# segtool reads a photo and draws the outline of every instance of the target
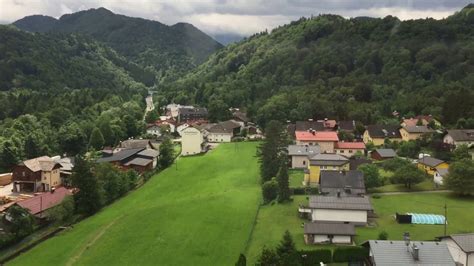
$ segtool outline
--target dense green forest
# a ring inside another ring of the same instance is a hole
[[[22,31],[10,26],[0,26],[0,169],[5,170],[20,160],[43,155],[55,155],[65,153],[72,155],[85,151],[88,147],[90,134],[96,127],[103,136],[105,141],[104,145],[112,145],[123,139],[141,134],[145,127],[141,120],[145,107],[144,99],[148,90],[140,81],[143,71],[141,67],[129,62],[110,48],[87,37],[74,35],[35,34]]]
[[[207,105],[211,112],[221,113],[229,107],[246,107],[250,116],[262,125],[273,118],[281,121],[314,118],[356,119],[366,123],[393,122],[392,112],[396,110],[403,116],[419,114],[432,114],[447,124],[453,124],[461,117],[474,117],[474,6],[470,5],[459,12],[443,20],[424,19],[401,21],[395,17],[373,18],[366,17],[347,19],[334,15],[324,15],[308,18],[303,18],[268,32],[262,32],[218,51],[191,73],[177,82],[163,84],[164,99],[174,99],[180,103],[195,103]]]
[[[105,43],[130,60],[147,68],[149,74],[144,81],[146,85],[150,86],[154,84],[155,78],[173,80],[181,74],[193,68],[207,59],[209,55],[223,46],[191,24],[179,23],[172,26],[168,26],[159,22],[138,18],[134,18],[116,14],[104,8],[97,8],[65,15],[58,20],[53,18],[39,15],[26,17],[13,23],[17,27],[26,31],[37,32],[79,33],[93,37],[97,40]]]

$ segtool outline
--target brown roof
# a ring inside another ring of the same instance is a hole
[[[59,168],[60,164],[55,162],[53,159],[47,156],[43,156],[41,157],[40,157],[24,161],[19,165],[24,165],[32,171],[34,172],[41,171],[51,171],[55,168]]]
[[[448,135],[449,135],[456,141],[474,141],[474,129],[456,129],[454,130],[448,130]]]
[[[399,130],[400,126],[380,125],[370,125],[366,127],[369,134],[372,138],[401,138],[401,136]]]
[[[433,157],[427,156],[418,160],[418,163],[426,165],[431,167],[435,167],[445,162],[441,160]]]
[[[62,200],[67,196],[73,194],[69,190],[63,187],[59,187],[53,192],[47,192],[31,198],[17,202],[17,206],[18,205],[23,208],[28,209],[31,214],[35,215],[55,206],[61,203]]]
[[[305,223],[304,228],[304,233],[306,234],[323,235],[348,235],[352,236],[356,235],[355,231],[355,227],[353,224],[333,223],[329,223],[312,222],[308,223]]]
[[[403,127],[407,132],[412,133],[430,133],[435,131],[431,129],[424,125],[422,126],[415,125],[413,126],[408,125],[408,126]]]

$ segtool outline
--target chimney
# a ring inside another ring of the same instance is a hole
[[[419,248],[414,244],[413,244],[411,252],[414,260],[418,261],[419,259]]]
[[[313,130],[311,131],[312,135],[315,135],[315,131]]]
[[[339,189],[337,192],[337,197],[340,198],[341,197],[341,193]]]

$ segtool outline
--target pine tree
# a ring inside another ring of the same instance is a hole
[[[287,266],[294,265],[300,265],[300,262],[298,254],[293,240],[291,235],[288,230],[284,233],[283,238],[280,243],[276,249],[276,253],[279,259],[280,265],[289,265]]]
[[[86,159],[81,156],[77,156],[75,160],[75,164],[74,169],[72,176],[72,183],[74,187],[78,188],[78,192],[74,196],[77,208],[79,212],[90,216],[102,208],[104,200],[103,192],[97,178],[92,172],[91,168],[91,164]]]
[[[258,153],[260,165],[261,183],[271,180],[271,178],[276,176],[279,168],[279,164],[280,156],[285,147],[286,143],[286,136],[284,133],[282,124],[277,121],[273,120],[268,122],[265,130],[265,138],[260,146],[259,145]]]
[[[278,265],[279,259],[275,251],[271,250],[264,246],[262,250],[261,254],[256,264],[256,265],[261,266],[274,266]]]
[[[174,152],[173,143],[172,143],[170,138],[169,137],[165,137],[159,148],[160,155],[159,158],[159,164],[161,168],[165,168],[169,166],[173,163],[174,157]]]
[[[246,258],[244,254],[240,254],[239,258],[235,265],[236,266],[246,266]]]
[[[89,142],[89,147],[94,149],[99,150],[104,146],[104,138],[99,128],[95,127],[97,128],[94,128],[91,134]]]
[[[288,168],[286,159],[286,156],[282,156],[284,157],[280,160],[280,165],[278,175],[277,173],[278,191],[278,202],[284,202],[290,200],[290,196],[289,181]]]

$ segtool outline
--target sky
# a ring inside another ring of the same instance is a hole
[[[0,0],[0,23],[4,24],[13,22],[25,16],[37,14],[47,15],[58,18],[62,15],[92,8],[104,7],[115,13],[155,20],[170,25],[180,22],[187,22],[192,24],[210,35],[218,35],[222,34],[247,36],[254,33],[272,29],[280,25],[286,24],[303,16],[326,14],[337,14],[345,17],[368,16],[375,17],[396,16],[403,20],[429,17],[440,19],[450,15],[467,5],[470,1],[458,0],[321,0]]]

